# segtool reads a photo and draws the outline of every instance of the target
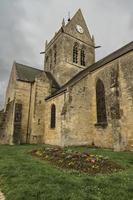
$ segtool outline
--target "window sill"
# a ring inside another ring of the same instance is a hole
[[[106,128],[108,124],[106,123],[108,122],[98,122],[100,123],[96,123],[95,126],[96,127],[102,128]]]
[[[85,66],[83,66],[77,63],[66,61],[66,62],[75,66],[79,68],[84,69],[87,67]]]

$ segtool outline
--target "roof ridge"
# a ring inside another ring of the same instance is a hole
[[[123,46],[115,50],[111,53],[110,53],[96,62],[96,63],[103,60],[104,59],[108,57],[113,54],[114,54],[119,51],[132,44],[133,44],[133,41],[130,42]]]
[[[111,53],[110,53],[106,56],[99,60],[95,63],[88,67],[84,70],[82,71],[84,71],[89,68],[95,66],[93,65],[98,65],[98,64],[103,62],[101,61],[106,61],[106,62],[101,65],[103,65],[107,63],[110,62],[115,59],[121,56],[129,51],[133,49],[133,41],[130,42],[123,46],[117,49]],[[126,48],[132,46],[132,48],[128,50],[127,51],[122,53],[121,51]],[[112,57],[110,56],[114,55],[114,58],[112,58],[107,62],[106,59]],[[115,56],[116,53],[118,53],[121,52],[120,55]]]

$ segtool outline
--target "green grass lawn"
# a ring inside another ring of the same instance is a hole
[[[27,153],[28,152],[33,149],[40,148],[42,145],[32,145],[12,146],[0,145],[0,187],[2,191],[6,196],[6,200],[133,200],[133,153],[129,152],[114,152],[110,150],[102,149],[95,149],[84,147],[71,147],[71,149],[75,149],[77,151],[86,151],[95,154],[106,156],[123,166],[126,170],[108,175],[101,175],[91,176],[86,174],[82,174],[76,171],[69,170],[61,170],[47,162],[38,158],[34,157]]]

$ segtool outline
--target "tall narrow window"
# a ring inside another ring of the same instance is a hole
[[[45,55],[45,63],[48,63],[49,58],[48,55]]]
[[[21,122],[22,114],[22,104],[16,103],[15,106],[15,113],[14,122]]]
[[[56,122],[56,107],[53,103],[51,106],[51,128],[55,128]]]
[[[82,48],[80,54],[80,64],[83,66],[85,66],[85,50],[86,49]]]
[[[107,121],[106,111],[105,96],[105,91],[103,82],[99,79],[98,78],[96,85],[96,95],[97,111],[97,123],[106,123]]]
[[[51,71],[52,67],[52,50],[50,50],[49,57],[50,57],[49,68]]]
[[[54,64],[56,64],[57,58],[57,48],[55,44],[54,49]]]
[[[38,125],[40,125],[40,119],[38,119]]]
[[[78,46],[76,42],[73,47],[73,63],[78,63]]]

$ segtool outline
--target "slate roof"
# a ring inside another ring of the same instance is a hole
[[[35,81],[35,77],[43,72],[43,71],[32,67],[17,63],[15,63],[16,68],[16,72],[17,80],[19,80],[27,82],[33,82]]]
[[[45,72],[45,73],[49,80],[52,86],[52,88],[58,89],[59,91],[60,87],[59,85],[51,73],[47,71],[45,71],[38,69],[28,66],[18,63],[15,63],[16,70],[17,80],[23,81],[26,82],[31,82],[31,83],[35,81],[35,77],[38,75],[39,75],[44,72]]]
[[[49,80],[51,81],[52,85],[53,88],[60,89],[60,86],[54,77],[50,72],[46,71],[45,72]]]
[[[76,83],[78,81],[84,77],[88,74],[94,71],[108,63],[116,59],[133,50],[133,41],[131,42],[119,49],[110,54],[97,62],[93,64],[85,69],[81,71],[77,74],[65,84],[60,88],[61,89],[57,91],[51,95],[46,98],[46,100],[47,100],[65,91],[66,91],[67,87],[72,85]]]

